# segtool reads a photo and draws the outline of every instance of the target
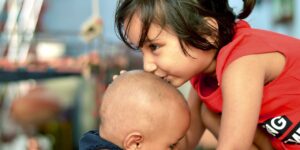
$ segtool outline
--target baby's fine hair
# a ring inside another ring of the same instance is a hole
[[[100,107],[99,113],[101,125],[102,128],[112,135],[118,136],[117,133],[120,134],[131,129],[138,129],[141,127],[146,127],[145,130],[149,131],[155,128],[151,127],[158,127],[161,122],[153,122],[154,120],[158,121],[161,116],[169,116],[176,115],[175,111],[179,109],[184,111],[189,112],[188,106],[182,94],[173,86],[157,76],[151,73],[140,70],[132,70],[122,74],[118,77],[109,85],[104,94],[102,99],[102,103]],[[157,115],[157,111],[159,111],[160,115]],[[157,109],[153,109],[154,106]]]
[[[202,50],[220,49],[232,40],[234,33],[235,19],[243,19],[249,16],[257,0],[243,0],[244,4],[243,8],[240,14],[235,14],[229,5],[227,0],[119,0],[115,17],[115,27],[120,38],[125,44],[134,49],[142,48],[146,39],[151,23],[159,24],[163,29],[167,27],[177,35],[179,39],[181,47],[183,50],[184,54],[189,55],[183,45],[189,45]],[[134,46],[128,41],[127,34],[129,29],[124,27],[124,21],[128,19],[129,25],[133,15],[138,12],[143,25],[142,26],[140,38],[138,45]],[[218,29],[208,23],[208,18],[214,18],[218,25]],[[214,37],[215,41],[214,43],[208,42],[207,37]]]

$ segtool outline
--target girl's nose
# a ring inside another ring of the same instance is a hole
[[[143,62],[144,60],[143,64],[144,70],[147,72],[153,72],[157,69],[157,65],[151,61],[146,59],[145,60],[145,56],[144,58]]]

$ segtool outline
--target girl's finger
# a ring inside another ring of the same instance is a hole
[[[121,70],[120,73],[121,74],[126,73],[124,72],[128,72],[125,70]]]
[[[112,79],[115,80],[118,76],[119,75],[113,75]]]

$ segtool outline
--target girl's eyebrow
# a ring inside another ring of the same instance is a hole
[[[144,43],[150,43],[154,41],[155,41],[156,38],[152,39],[151,39],[147,36],[145,39]]]
[[[156,40],[161,34],[163,31],[163,30],[162,28],[159,32],[154,38],[150,39],[148,34],[147,37],[146,35],[145,42],[152,42]]]
[[[145,42],[149,42],[154,41],[147,36],[145,39]]]
[[[149,38],[149,35],[146,36],[144,41],[143,44],[143,45],[154,42],[155,41],[159,39],[157,38],[161,35],[162,31],[162,30],[152,39]],[[139,46],[139,48],[140,48],[140,47]]]
[[[145,38],[145,42],[144,40],[143,45],[145,45],[153,43],[156,39],[157,38],[151,39],[149,39],[148,36]]]

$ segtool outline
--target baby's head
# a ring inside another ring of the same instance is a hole
[[[100,134],[103,138],[112,142],[125,150],[136,149],[147,150],[145,149],[166,150],[175,146],[181,138],[185,135],[190,123],[190,113],[187,104],[182,95],[177,89],[155,75],[141,71],[130,71],[120,75],[109,86],[104,94],[100,110],[100,117],[101,121],[100,130]]]

